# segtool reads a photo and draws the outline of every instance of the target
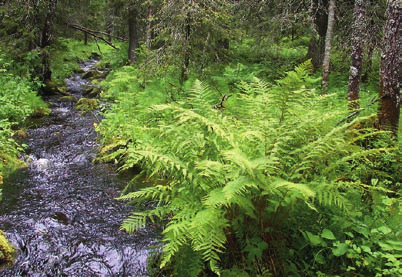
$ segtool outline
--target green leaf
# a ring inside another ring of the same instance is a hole
[[[344,255],[347,251],[348,249],[348,245],[345,243],[340,243],[336,248],[332,249],[333,254],[336,256],[340,256]]]
[[[322,232],[321,237],[331,240],[335,240],[336,239],[333,233],[331,233],[333,232],[327,229],[324,229]]]
[[[320,237],[320,236],[312,234],[311,232],[307,231],[306,230],[307,237],[308,235],[309,240],[313,246],[316,246],[321,244],[322,242],[321,238]]]
[[[384,234],[388,234],[392,232],[392,231],[389,227],[385,226],[382,226],[377,229]]]

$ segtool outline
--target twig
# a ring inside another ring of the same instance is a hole
[[[371,106],[377,102],[385,97],[387,95],[384,95],[379,98],[376,99],[376,96],[372,97],[368,103],[362,108],[355,110],[347,116],[342,119],[341,120],[337,122],[336,126],[337,126],[342,123],[353,117],[357,116],[360,112],[364,110],[370,106]]]

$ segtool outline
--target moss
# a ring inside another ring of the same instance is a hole
[[[16,255],[16,251],[15,247],[10,244],[10,243],[7,239],[4,233],[0,230],[0,264],[8,264],[13,262]]]
[[[49,108],[45,107],[36,107],[35,106],[34,111],[32,115],[34,117],[41,117],[49,115],[51,112],[51,110]]]
[[[101,72],[100,72],[96,70],[90,70],[86,72],[82,75],[82,79],[96,79],[101,77]]]
[[[85,111],[89,111],[97,109],[100,105],[100,101],[98,99],[94,99],[82,98],[76,103],[75,109],[78,110]]]
[[[75,96],[62,96],[64,97],[60,97],[60,101],[63,102],[76,102],[77,100]]]
[[[22,129],[18,129],[20,130],[15,131],[14,135],[15,137],[23,139],[28,137],[28,133],[24,130]]]
[[[52,81],[47,81],[42,88],[42,90],[45,94],[46,95],[53,95],[59,93],[60,91],[56,82]]]
[[[101,88],[97,87],[90,87],[86,89],[83,93],[83,95],[89,98],[95,98],[99,96],[101,92]]]

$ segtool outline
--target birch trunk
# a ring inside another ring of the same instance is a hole
[[[329,4],[328,19],[328,27],[326,35],[325,44],[325,50],[323,64],[322,86],[322,93],[325,94],[328,92],[328,78],[329,74],[330,56],[331,44],[333,32],[333,28],[335,19],[334,12],[335,14],[335,0],[330,0]]]

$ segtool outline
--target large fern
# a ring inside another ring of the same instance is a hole
[[[212,107],[220,99],[206,86],[197,80],[187,94],[187,98],[175,103],[154,105],[145,109],[134,106],[139,115],[126,120],[120,135],[131,141],[124,153],[124,169],[139,165],[142,169],[141,175],[153,181],[154,185],[141,190],[127,193],[119,198],[137,203],[152,200],[156,208],[146,211],[137,211],[122,224],[122,229],[133,232],[145,226],[148,220],[169,220],[163,233],[165,242],[161,265],[185,276],[202,273],[204,263],[218,275],[221,271],[220,260],[227,255],[228,248],[238,248],[233,258],[244,253],[253,264],[254,259],[263,259],[262,252],[267,256],[273,255],[275,240],[286,244],[286,239],[281,237],[282,230],[291,222],[298,222],[302,216],[316,214],[323,207],[333,207],[348,212],[353,211],[355,203],[350,200],[350,192],[360,190],[359,183],[350,183],[347,190],[338,180],[351,172],[350,163],[359,158],[374,154],[370,150],[364,151],[353,143],[354,137],[346,135],[350,124],[334,127],[340,115],[336,112],[322,112],[330,96],[318,97],[306,85],[311,63],[306,62],[291,72],[274,87],[256,78],[252,82],[239,84],[239,88],[243,93],[232,97],[225,109],[217,110]],[[109,114],[103,124],[108,127],[114,119]],[[183,271],[179,265],[187,260],[190,267]],[[284,268],[273,268],[272,270],[284,272]],[[129,111],[128,107],[119,109]]]

